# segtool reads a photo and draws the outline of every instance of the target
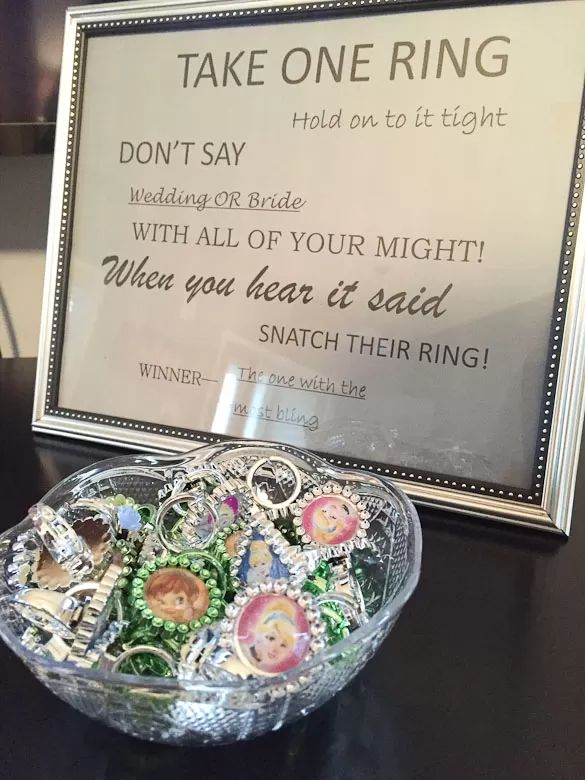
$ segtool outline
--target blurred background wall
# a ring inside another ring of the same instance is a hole
[[[65,12],[67,6],[90,4],[89,0],[0,0],[0,357],[36,356],[40,318],[56,112]]]
[[[39,155],[13,157],[0,156],[0,352],[3,357],[36,356],[40,321],[52,160],[52,155]]]

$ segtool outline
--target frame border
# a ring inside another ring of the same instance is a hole
[[[198,445],[236,437],[60,408],[57,403],[65,319],[75,183],[86,51],[88,36],[190,28],[228,25],[330,18],[351,15],[490,6],[489,0],[330,0],[326,2],[273,4],[268,0],[227,0],[177,0],[139,0],[114,5],[86,6],[67,10],[51,199],[42,320],[32,429],[40,432],[155,451],[184,451]],[[318,452],[335,465],[357,468],[394,479],[419,504],[536,527],[568,534],[585,402],[585,226],[579,221],[585,138],[585,105],[582,101],[580,112],[550,334],[531,491],[471,479],[463,480],[445,475]],[[505,0],[505,4],[560,2],[565,0]]]

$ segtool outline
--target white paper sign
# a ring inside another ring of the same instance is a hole
[[[518,501],[539,495],[538,451],[551,357],[564,239],[583,87],[585,5],[578,1],[478,7],[264,24],[243,24],[88,36],[82,91],[60,370],[53,388],[53,407],[161,433],[205,440],[215,434],[286,442],[411,480],[431,478],[464,490],[474,480]]]

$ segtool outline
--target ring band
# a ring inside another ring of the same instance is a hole
[[[266,509],[282,509],[288,506],[296,499],[300,492],[302,485],[302,480],[301,475],[297,467],[290,461],[285,458],[278,456],[271,456],[258,459],[249,470],[246,479],[247,484],[257,504]],[[259,470],[268,463],[278,463],[284,465],[294,477],[294,486],[290,494],[282,502],[273,502],[268,498],[261,494],[255,489],[254,478]]]
[[[110,671],[117,672],[124,661],[135,655],[147,653],[158,657],[168,665],[175,677],[177,673],[177,664],[171,655],[163,649],[154,646],[144,645],[137,645],[124,651],[118,656],[115,659],[111,665]]]
[[[212,527],[207,538],[202,540],[197,536],[194,524],[189,519],[189,510],[181,515],[183,519],[183,524],[179,533],[183,536],[184,544],[169,538],[164,525],[164,519],[170,510],[177,504],[184,503],[193,504],[199,497],[189,493],[180,493],[167,499],[159,507],[156,519],[155,527],[160,540],[166,548],[175,553],[181,553],[190,549],[208,547],[212,541],[219,524],[218,512],[206,496],[200,499],[201,515],[205,514],[212,517]],[[193,532],[187,536],[182,532],[185,526]]]
[[[362,622],[360,614],[354,599],[350,596],[344,593],[340,593],[335,591],[328,591],[328,592],[321,594],[314,599],[315,607],[319,607],[324,604],[333,602],[338,604],[348,612],[350,617],[358,626],[362,624]]]
[[[187,473],[177,478],[171,490],[169,499],[179,494],[183,494],[189,492],[188,486],[192,483],[197,481],[206,477],[211,477],[221,486],[226,480],[223,474],[215,467],[203,467]],[[188,510],[184,510],[180,507],[175,510],[177,514],[182,516],[186,514]]]

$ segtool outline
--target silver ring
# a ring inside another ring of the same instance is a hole
[[[217,648],[218,638],[211,629],[207,628],[201,632],[193,635],[191,639],[181,650],[181,659],[178,665],[178,675],[180,679],[189,680],[200,674],[202,667],[206,664]]]
[[[33,625],[42,629],[50,634],[56,635],[69,641],[73,640],[75,635],[68,625],[62,620],[59,606],[62,599],[62,595],[54,591],[33,588],[24,589],[14,596],[12,604],[18,613]]]
[[[269,456],[257,460],[249,470],[246,477],[246,482],[250,490],[255,501],[261,506],[268,509],[281,509],[286,507],[292,503],[296,499],[300,492],[302,484],[301,476],[298,469],[292,462],[285,458],[278,456]],[[295,485],[290,495],[283,501],[275,503],[268,498],[258,493],[254,486],[254,477],[261,467],[268,463],[274,462],[284,464],[294,476]]]
[[[318,608],[323,604],[333,602],[338,604],[348,612],[350,617],[358,626],[364,624],[355,601],[352,597],[346,594],[334,591],[330,591],[319,595],[314,600],[315,607]]]
[[[207,538],[201,539],[197,534],[197,528],[194,523],[189,521],[189,510],[184,514],[177,513],[182,517],[183,523],[179,532],[185,541],[181,544],[177,541],[169,540],[164,523],[164,519],[169,511],[177,504],[184,503],[191,505],[199,498],[190,493],[180,493],[165,500],[159,507],[156,519],[155,527],[159,538],[165,547],[172,552],[181,553],[194,548],[203,549],[209,546],[219,526],[219,519],[217,511],[207,497],[203,497],[200,501],[201,513],[212,517],[212,523]],[[191,530],[190,536],[183,533],[186,524],[187,530]]]
[[[190,472],[178,478],[172,488],[170,497],[189,492],[188,485],[192,482],[210,476],[218,482],[218,486],[222,485],[227,480],[216,467],[203,467]],[[175,509],[177,514],[184,516],[189,510],[185,510],[180,507]]]
[[[93,581],[86,581],[88,582],[79,583],[68,590],[62,597],[59,607],[58,617],[69,625],[78,620],[81,615],[85,605],[82,601],[82,596],[89,596],[91,599],[99,587],[99,582]]]
[[[134,655],[145,653],[159,657],[169,666],[173,675],[176,676],[178,671],[176,662],[170,654],[163,649],[147,645],[137,645],[122,652],[111,664],[110,671],[117,672],[122,663]]]

